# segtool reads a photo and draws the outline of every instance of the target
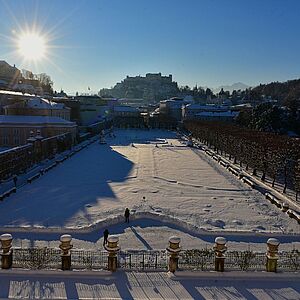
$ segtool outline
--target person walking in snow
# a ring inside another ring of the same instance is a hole
[[[130,212],[128,208],[126,208],[125,211],[124,215],[125,217],[125,223],[129,223],[129,220]]]
[[[108,240],[109,233],[108,229],[105,229],[105,231],[103,233],[104,238],[103,245],[104,246],[107,244]]]

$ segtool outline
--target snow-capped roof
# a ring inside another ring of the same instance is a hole
[[[31,96],[35,97],[35,95],[27,93],[17,92],[14,91],[0,90],[0,96],[1,94],[4,95],[21,96]]]
[[[39,97],[35,97],[28,100],[27,101],[27,106],[31,108],[44,109],[62,109],[66,108],[64,104],[62,103],[58,103]]]
[[[5,124],[35,124],[40,123],[45,124],[50,123],[54,124],[75,125],[75,123],[66,120],[58,117],[42,116],[32,116],[12,115],[0,115],[0,125]]]

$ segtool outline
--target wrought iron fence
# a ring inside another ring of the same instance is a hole
[[[45,248],[17,248],[13,250],[13,267],[17,268],[32,269],[57,269],[61,268],[61,249]]]
[[[72,262],[71,264],[72,268],[77,269],[107,269],[108,255],[106,251],[96,250],[92,251],[86,250],[71,250],[71,256]]]
[[[61,269],[61,257],[62,253],[60,249],[50,248],[13,248],[13,267],[27,269]],[[130,251],[120,251],[118,254],[118,268],[122,269],[143,270],[167,270],[169,257],[166,250],[134,251]],[[247,251],[228,251],[225,255],[225,270],[258,271],[265,271],[267,260],[266,253]],[[215,255],[213,250],[209,249],[194,249],[181,251],[179,255],[178,264],[179,269],[184,270],[196,270],[207,271],[214,270],[215,266]],[[71,249],[71,267],[74,269],[107,269],[108,265],[108,252],[100,250],[85,250]],[[300,251],[295,250],[288,252],[279,252],[278,259],[277,272],[295,272],[300,270]]]
[[[190,250],[186,250],[181,252],[179,256],[178,265],[179,269],[189,269],[206,271],[209,270],[214,270],[214,251],[209,249],[194,249]]]
[[[294,250],[290,252],[283,252],[279,253],[279,256],[277,269],[281,271],[299,271],[300,269],[300,251],[296,250]]]
[[[118,254],[118,267],[124,269],[142,269],[140,270],[149,269],[167,269],[167,255],[165,250],[159,251],[154,251],[120,251]]]
[[[258,253],[250,251],[233,251],[231,252],[227,252],[225,256],[225,269],[230,270],[240,270],[245,271],[249,270],[256,271],[261,271],[266,269],[266,254],[264,253]]]

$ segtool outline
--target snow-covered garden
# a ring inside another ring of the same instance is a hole
[[[14,229],[33,227],[38,231],[58,228],[80,230],[116,216],[122,216],[126,207],[131,208],[131,214],[145,212],[150,212],[159,216],[163,222],[166,215],[181,224],[188,224],[208,232],[250,232],[254,235],[258,232],[289,233],[300,234],[298,223],[266,200],[262,194],[243,183],[199,149],[188,148],[173,132],[156,130],[116,130],[114,138],[107,138],[107,144],[94,143],[78,153],[30,184],[24,186],[0,204],[0,224],[2,233],[9,227]],[[160,233],[165,237],[169,234],[169,229],[162,224],[146,226],[141,219],[140,223],[151,243],[156,240]],[[153,247],[159,246],[154,242]],[[25,239],[25,233],[21,234]],[[133,244],[124,238],[129,244]]]

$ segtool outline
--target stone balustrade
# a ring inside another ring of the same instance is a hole
[[[89,264],[90,254],[94,257],[90,262],[92,270],[93,264],[97,264],[97,260],[101,259],[103,268],[107,269],[112,272],[117,271],[118,267],[129,268],[141,268],[144,270],[159,266],[173,273],[189,264],[196,266],[210,264],[210,270],[214,270],[218,272],[224,272],[225,268],[231,270],[232,264],[238,265],[241,264],[241,270],[255,269],[258,262],[262,262],[258,267],[259,270],[265,270],[268,272],[277,272],[279,258],[285,259],[283,264],[286,264],[286,259],[290,259],[288,255],[293,256],[293,265],[299,258],[299,250],[289,254],[278,252],[280,243],[276,238],[269,238],[266,243],[267,249],[267,253],[255,253],[248,250],[242,251],[227,251],[227,240],[223,237],[216,237],[214,246],[206,251],[198,250],[182,250],[180,237],[176,236],[171,236],[165,251],[135,251],[131,253],[124,251],[119,254],[120,248],[118,236],[112,235],[108,237],[108,242],[105,246],[105,251],[101,251],[101,255],[96,251],[92,252],[88,250],[72,250],[72,236],[68,234],[60,235],[60,242],[58,246],[61,252],[57,249],[46,248],[47,252],[44,248],[38,249],[20,249],[16,247],[13,253],[13,236],[7,233],[0,236],[1,248],[1,269],[11,269],[14,263],[17,268],[20,258],[20,253],[24,253],[28,250],[29,256],[33,254],[32,250],[40,250],[40,253],[48,253],[50,256],[48,259],[50,264],[53,259],[58,262],[55,268],[59,268],[58,264],[61,262],[60,268],[63,270],[72,270],[72,261],[75,266],[80,267],[82,263],[87,268]],[[299,266],[291,265],[291,270],[298,270]],[[46,267],[47,263],[40,262],[38,266]],[[41,259],[37,251],[36,259]],[[257,254],[257,260],[251,261]],[[127,258],[127,263],[123,261]],[[139,260],[139,265],[136,264]],[[14,252],[16,256],[14,259]],[[74,256],[72,259],[72,252]]]

